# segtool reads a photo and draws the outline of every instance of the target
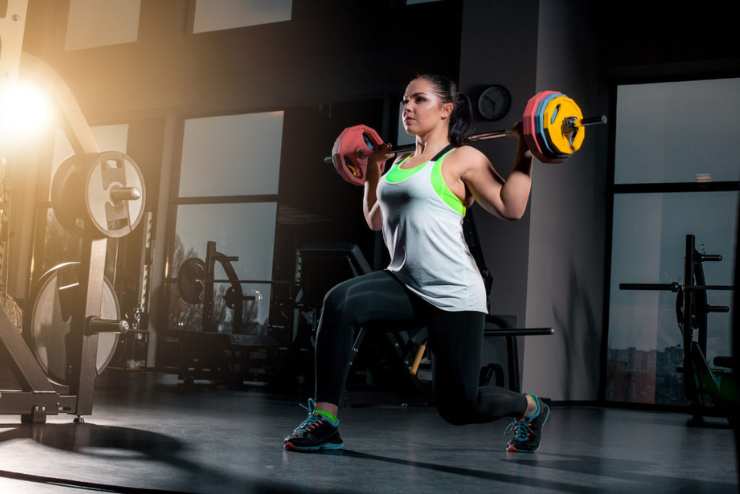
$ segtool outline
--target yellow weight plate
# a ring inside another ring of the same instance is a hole
[[[566,96],[561,96],[549,102],[544,111],[543,122],[545,133],[554,148],[553,151],[567,155],[572,154],[580,149],[583,143],[585,136],[585,129],[581,123],[583,115],[579,106],[571,99]],[[567,122],[572,122],[571,126]]]

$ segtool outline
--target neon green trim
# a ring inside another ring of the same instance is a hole
[[[390,183],[398,183],[402,182],[406,180],[421,170],[427,162],[424,162],[412,168],[406,169],[400,168],[401,165],[409,159],[412,155],[409,155],[401,161],[393,165],[391,169],[385,176],[386,180]]]
[[[325,410],[317,408],[316,407],[313,411],[313,415],[318,415],[324,417],[328,419],[332,425],[338,425],[339,421],[339,419],[335,416],[329,412]]]
[[[446,203],[452,210],[464,217],[466,213],[466,208],[463,203],[449,188],[445,181],[441,171],[441,166],[448,153],[447,153],[434,163],[431,176],[432,184],[433,188],[442,201]]]

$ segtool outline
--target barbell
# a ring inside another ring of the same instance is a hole
[[[608,119],[603,115],[595,117],[584,118],[581,109],[574,100],[557,91],[540,91],[527,101],[522,119],[523,138],[532,155],[544,163],[561,163],[579,150],[583,145],[587,126],[606,124]],[[323,159],[326,164],[332,164],[341,178],[353,185],[363,185],[366,180],[366,173],[369,156],[375,148],[385,143],[377,132],[370,127],[361,124],[344,129],[336,139],[332,149],[332,155]],[[513,134],[511,128],[469,135],[464,142],[469,143],[505,137]],[[410,144],[390,148],[389,153],[401,153],[415,150],[416,144]]]

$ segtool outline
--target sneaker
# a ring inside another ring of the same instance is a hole
[[[315,401],[309,398],[308,403],[308,407],[303,407],[308,410],[308,417],[294,429],[292,433],[283,439],[283,446],[285,450],[292,451],[317,451],[325,449],[332,450],[342,449],[344,445],[338,429],[339,422],[335,425],[331,423],[329,419],[319,414],[319,412],[315,407]]]
[[[539,414],[534,417],[528,418],[526,417],[514,420],[506,427],[506,433],[513,436],[508,440],[506,448],[507,452],[533,452],[537,450],[541,441],[542,429],[549,417],[550,411],[550,407],[535,395],[531,395],[537,403],[539,410]]]

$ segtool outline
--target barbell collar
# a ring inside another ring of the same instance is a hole
[[[110,189],[110,197],[114,202],[127,201],[139,200],[142,196],[141,192],[138,188],[134,187],[127,187],[115,186]]]
[[[584,118],[580,121],[582,126],[603,125],[607,124],[608,120],[606,115],[602,115],[600,116]]]
[[[87,329],[86,331],[88,335],[103,333],[126,333],[129,329],[129,325],[127,321],[123,320],[113,320],[94,317],[90,317],[88,320]]]

